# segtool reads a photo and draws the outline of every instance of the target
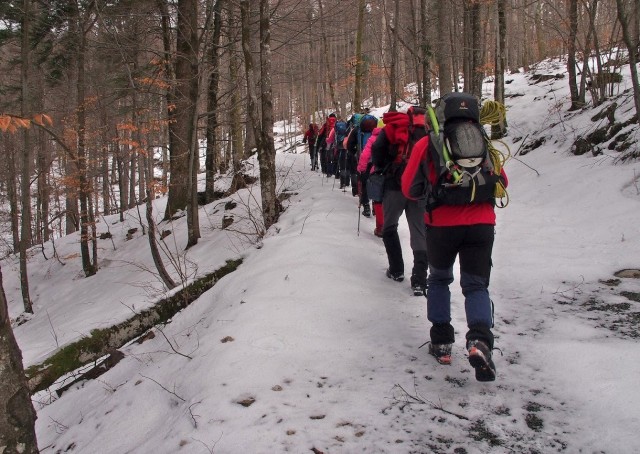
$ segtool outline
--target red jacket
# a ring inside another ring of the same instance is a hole
[[[494,206],[489,202],[464,205],[442,205],[437,207],[430,212],[425,213],[425,224],[438,227],[484,224],[495,225],[496,221]],[[402,176],[402,189],[404,196],[412,200],[417,200],[410,195],[411,186],[416,178],[426,178],[434,185],[437,179],[435,167],[428,152],[429,136],[425,136],[415,144],[406,168]],[[504,179],[505,188],[509,182],[503,168],[501,172]],[[425,175],[425,161],[427,166],[429,175]]]

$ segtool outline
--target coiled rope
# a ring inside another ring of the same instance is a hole
[[[503,125],[506,118],[506,107],[501,103],[491,100],[483,101],[480,112],[480,123],[483,125]],[[492,141],[489,136],[485,134],[485,139],[487,143],[490,158],[496,173],[500,174],[504,165],[511,156],[510,148],[503,141],[499,140]],[[496,199],[496,207],[503,208],[508,205],[509,199],[508,193],[502,182],[497,182],[494,194]],[[494,146],[494,142],[499,142],[506,149],[506,153],[499,150]]]

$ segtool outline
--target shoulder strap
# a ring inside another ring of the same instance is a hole
[[[440,128],[436,113],[432,107],[428,106],[427,108],[432,127],[433,128],[429,135],[437,153],[438,158],[442,167],[450,170],[455,183],[456,183],[460,180],[461,176],[457,170],[453,168],[453,161],[445,143],[444,137],[444,133]]]

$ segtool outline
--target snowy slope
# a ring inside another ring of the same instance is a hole
[[[507,87],[508,98],[509,146],[514,154],[525,137],[527,142],[546,136],[545,144],[508,162],[510,206],[499,210],[491,291],[496,308],[496,365],[499,374],[495,383],[477,383],[465,357],[463,300],[457,282],[451,287],[457,340],[452,366],[438,365],[420,345],[429,339],[425,298],[411,296],[409,282],[395,283],[385,277],[386,258],[381,240],[372,234],[374,220],[361,218],[359,236],[357,200],[309,168],[308,154],[279,153],[282,187],[293,193],[281,218],[257,248],[249,243],[245,234],[220,229],[225,199],[201,209],[203,239],[187,255],[190,272],[204,273],[220,267],[227,258],[243,257],[244,263],[166,325],[154,339],[124,347],[125,360],[98,379],[76,387],[57,399],[44,392],[34,397],[38,411],[37,433],[42,452],[111,453],[220,453],[265,452],[386,453],[637,452],[637,429],[640,419],[638,324],[640,303],[628,298],[640,293],[640,280],[612,276],[619,269],[640,267],[639,162],[614,163],[619,153],[605,149],[602,155],[573,156],[568,151],[574,140],[597,126],[590,118],[601,109],[568,114],[566,79],[529,84],[529,74],[513,74]],[[29,366],[94,328],[112,324],[151,304],[160,292],[160,284],[142,268],[150,266],[146,241],[139,231],[127,242],[126,231],[138,224],[136,212],[124,224],[107,219],[117,249],[108,240],[100,243],[102,267],[96,277],[82,279],[77,236],[59,239],[55,246],[65,265],[34,250],[30,268],[36,316],[15,330]],[[16,260],[2,263],[13,318],[21,312]],[[257,187],[233,196],[242,202],[225,214],[236,217],[235,228],[251,229],[246,206],[259,196]],[[171,225],[178,252],[184,248],[186,220],[180,218]],[[617,120],[624,121],[632,114],[628,96],[620,96]],[[407,226],[400,224],[406,264],[411,262]],[[550,62],[538,72],[563,72],[561,64]]]

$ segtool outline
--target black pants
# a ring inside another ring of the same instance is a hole
[[[468,326],[467,339],[482,339],[492,348],[494,335],[490,332],[493,325],[493,307],[488,291],[492,262],[491,258],[494,239],[494,225],[479,224],[477,225],[442,227],[427,227],[427,248],[429,259],[429,271],[427,295],[427,317],[434,325],[431,331],[431,342],[436,343],[453,343],[453,329],[450,324],[451,318],[451,294],[448,286],[454,281],[453,268],[457,256],[460,264],[460,283],[465,300],[465,312]]]
[[[315,146],[313,144],[309,143],[309,150],[311,165],[311,170],[316,170],[318,166],[317,163],[317,154]]]
[[[398,221],[404,211],[407,220],[410,236],[410,243],[413,254],[412,285],[417,283],[425,284],[427,269],[427,255],[426,230],[424,222],[425,209],[420,203],[406,199],[400,190],[385,188],[383,199],[384,222],[383,233],[383,241],[387,254],[390,271],[395,274],[404,272],[404,264],[401,244],[398,233]]]

